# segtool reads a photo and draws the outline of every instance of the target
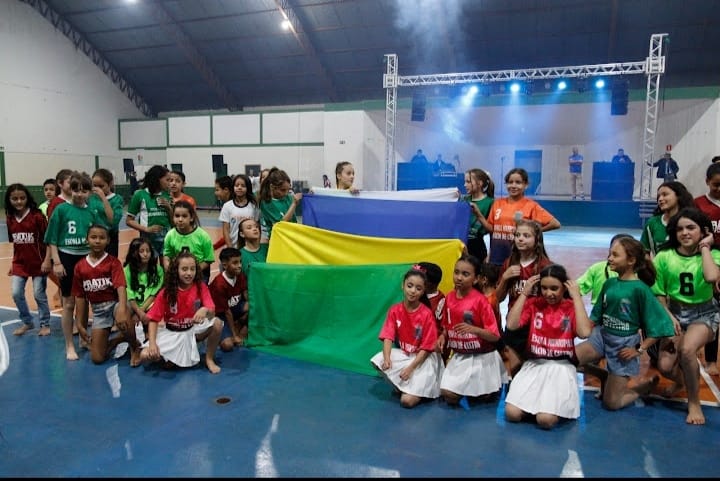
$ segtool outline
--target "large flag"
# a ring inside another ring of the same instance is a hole
[[[456,202],[461,195],[456,187],[406,190],[396,191],[378,191],[362,190],[355,194],[347,190],[336,189],[320,187],[312,187],[309,195],[319,195],[339,197],[353,197],[365,199],[397,200],[436,201]]]
[[[369,359],[383,348],[378,336],[390,306],[402,300],[403,296],[401,287],[404,274],[409,270],[410,264],[339,266],[253,263],[249,280],[250,307],[248,333],[248,347],[283,356],[370,375],[376,374]]]
[[[274,224],[267,259],[268,263],[319,265],[354,265],[412,263],[425,261],[434,263],[441,267],[443,274],[440,290],[446,293],[454,288],[452,277],[455,263],[462,253],[464,245],[459,239],[405,239],[372,237],[341,233],[295,223],[282,221]]]
[[[428,201],[381,199],[348,196],[306,195],[302,201],[302,223],[306,225],[344,233],[377,237],[411,239],[458,239],[466,243],[469,228],[470,208],[468,203],[455,201]]]

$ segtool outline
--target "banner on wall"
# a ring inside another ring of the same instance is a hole
[[[369,375],[377,374],[369,359],[383,348],[378,336],[390,306],[402,300],[402,279],[411,264],[344,266],[332,266],[254,263],[249,281],[250,307],[248,333],[248,347],[269,353]]]
[[[302,221],[304,225],[350,234],[390,238],[413,239],[458,239],[466,243],[469,227],[470,207],[466,202],[451,202],[441,201],[437,202],[371,199],[362,197],[339,197],[320,195],[305,195],[302,200]]]
[[[268,263],[315,265],[356,265],[414,263],[425,261],[435,263],[441,267],[444,275],[439,287],[445,294],[453,289],[452,273],[455,263],[462,253],[464,245],[459,239],[407,239],[374,237],[349,234],[332,231],[285,221],[274,224],[267,259]]]

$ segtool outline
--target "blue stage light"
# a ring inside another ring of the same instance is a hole
[[[510,85],[510,90],[512,93],[516,93],[520,91],[520,84],[515,82]]]
[[[598,89],[602,89],[605,85],[605,81],[602,79],[597,79],[595,83],[595,87]]]
[[[558,84],[557,86],[558,90],[565,90],[567,87],[567,82],[563,80],[561,80]]]

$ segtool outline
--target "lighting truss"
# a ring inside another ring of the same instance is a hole
[[[654,154],[655,134],[657,127],[657,108],[660,79],[665,70],[665,58],[662,54],[663,39],[669,34],[651,34],[649,54],[645,61],[572,66],[486,71],[482,72],[449,73],[403,76],[398,75],[398,54],[385,54],[386,69],[383,78],[383,86],[386,90],[386,161],[385,190],[396,190],[396,166],[394,142],[397,111],[397,88],[433,85],[452,85],[468,83],[488,84],[497,82],[543,80],[566,78],[584,78],[643,74],[648,76],[646,103],[645,125],[643,137],[643,159],[640,195],[641,199],[651,198],[650,193],[652,181],[652,166],[647,165],[646,159],[651,159]]]

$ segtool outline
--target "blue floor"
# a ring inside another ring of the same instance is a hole
[[[720,408],[704,407],[707,423],[704,427],[685,425],[685,404],[651,400],[614,413],[602,409],[590,390],[582,395],[582,417],[547,432],[530,423],[508,424],[502,416],[503,400],[470,406],[469,411],[434,400],[410,410],[402,408],[387,383],[377,378],[301,362],[248,349],[218,354],[223,372],[211,376],[203,367],[174,371],[145,367],[130,369],[127,356],[96,367],[83,350],[79,362],[65,362],[58,318],[52,321],[53,336],[40,338],[32,331],[20,338],[12,336],[14,311],[0,310],[11,353],[10,367],[0,380],[0,477],[158,477],[175,476],[210,477],[438,477],[442,476],[623,477],[708,477],[720,474]]]

